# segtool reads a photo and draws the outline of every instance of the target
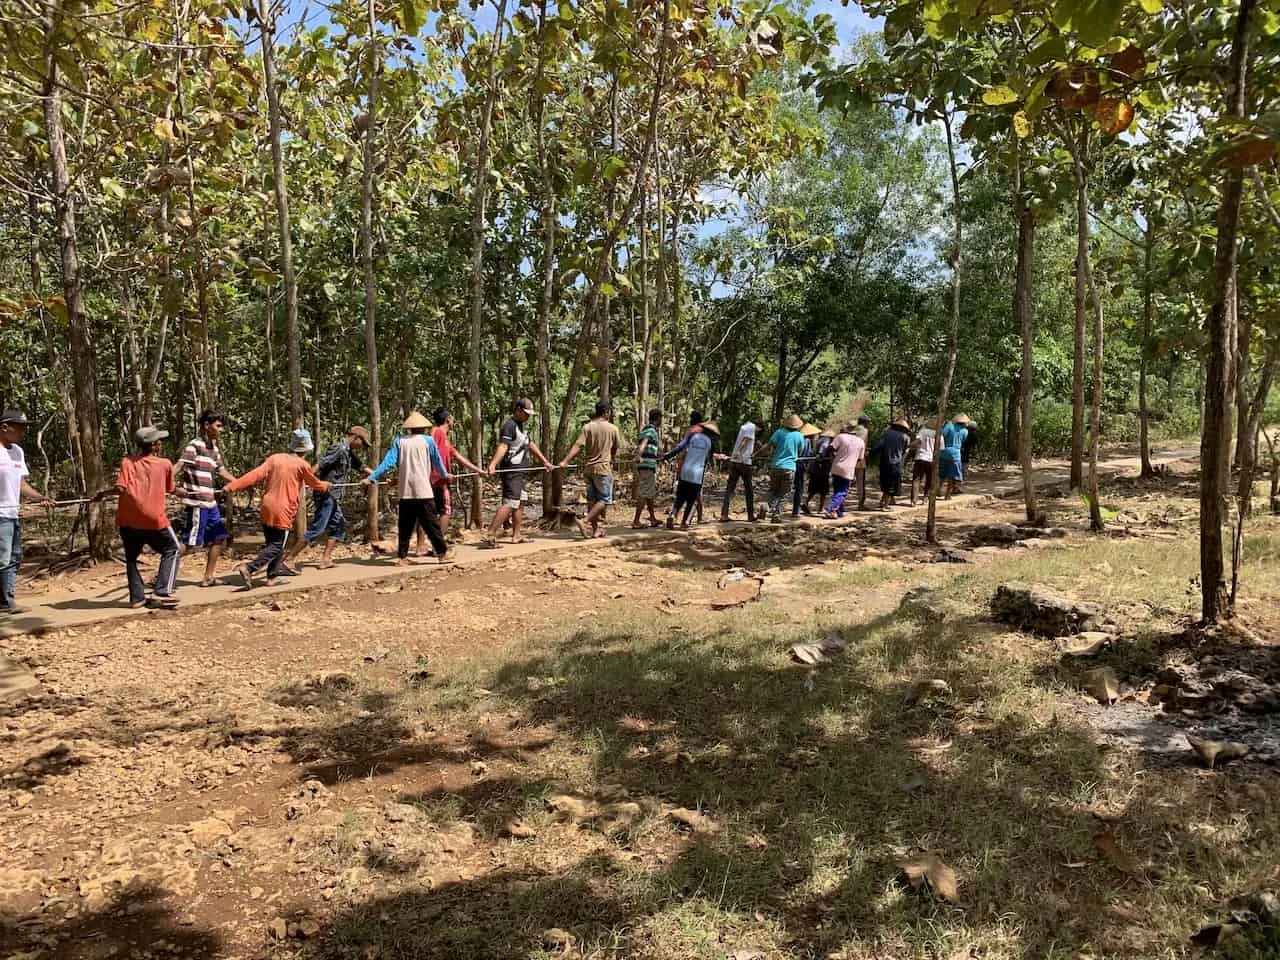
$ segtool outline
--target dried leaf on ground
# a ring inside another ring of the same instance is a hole
[[[567,955],[574,953],[576,942],[574,935],[560,928],[551,928],[544,931],[542,936],[543,947],[550,952]]]
[[[847,644],[843,637],[833,633],[829,634],[820,641],[815,643],[802,643],[793,645],[789,650],[789,655],[793,663],[805,666],[815,666],[828,664],[833,662],[846,650]]]
[[[1188,735],[1187,739],[1191,748],[1205,763],[1208,768],[1213,769],[1216,763],[1223,763],[1243,758],[1250,752],[1247,745],[1237,742],[1196,738]]]
[[[1069,638],[1060,638],[1059,645],[1063,656],[1070,657],[1090,657],[1095,656],[1111,645],[1113,638],[1110,634],[1096,631],[1088,631]]]
[[[912,705],[935,695],[940,696],[951,696],[952,690],[945,680],[934,678],[920,678],[913,682],[906,696],[906,705]]]
[[[679,826],[686,829],[695,834],[713,834],[719,830],[719,826],[715,821],[701,813],[685,808],[674,808],[668,812],[669,818]]]
[[[513,821],[505,826],[503,833],[512,839],[522,840],[525,839],[532,839],[537,837],[537,832],[531,827],[520,821]]]
[[[1116,869],[1124,873],[1135,876],[1142,873],[1142,867],[1134,857],[1122,850],[1114,834],[1109,830],[1103,830],[1096,834],[1094,839],[1096,848]]]
[[[900,866],[912,887],[918,889],[923,886],[945,899],[954,902],[958,899],[958,884],[955,871],[935,854],[927,853],[912,857],[902,862]]]

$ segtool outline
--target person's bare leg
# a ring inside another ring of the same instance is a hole
[[[512,508],[504,504],[500,506],[489,526],[484,539],[486,542],[495,543],[499,532],[503,527],[507,519],[512,514]]]
[[[662,522],[657,517],[655,511],[655,500],[651,498],[646,501],[648,508],[650,524],[656,526]]]
[[[425,532],[418,526],[416,533],[415,555],[420,558],[425,557],[427,553],[427,546]]]
[[[216,580],[217,563],[221,556],[224,548],[223,543],[216,543],[209,546],[207,553],[207,558],[205,572],[202,585],[208,586],[213,584]]]
[[[640,527],[640,522],[645,501],[639,501],[636,506],[631,527],[636,528]],[[651,503],[650,505],[650,510],[652,510]]]
[[[321,569],[327,569],[333,566],[333,555],[337,541],[330,537],[326,541],[323,551],[322,558],[319,567]]]
[[[512,543],[520,543],[523,538],[522,532],[523,522],[523,509],[514,509],[512,512]]]

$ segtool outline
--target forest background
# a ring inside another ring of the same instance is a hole
[[[728,437],[746,417],[774,424],[791,411],[825,424],[866,403],[875,420],[964,410],[981,424],[984,457],[1016,459],[1067,454],[1099,527],[1105,514],[1086,468],[1099,440],[1140,443],[1146,471],[1153,438],[1205,436],[1202,520],[1206,619],[1226,610],[1223,537],[1242,537],[1280,343],[1272,253],[1280,228],[1276,151],[1280,2],[874,0],[855,16],[837,5],[689,0],[303,2],[237,5],[209,0],[0,0],[0,393],[35,420],[27,445],[37,486],[60,494],[99,489],[138,425],[152,421],[185,436],[203,408],[228,414],[227,460],[243,470],[305,424],[324,445],[354,423],[370,424],[379,454],[408,410],[449,406],[458,415],[460,447],[487,452],[514,396],[535,398],[537,442],[559,456],[598,397],[612,398],[624,436],[656,405],[674,436],[694,407],[716,417]],[[95,554],[110,542],[96,506],[88,519]]]

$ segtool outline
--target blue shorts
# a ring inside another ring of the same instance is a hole
[[[225,542],[230,538],[218,506],[214,505],[209,507],[185,507],[184,514],[182,544],[187,547],[202,547]]]
[[[330,494],[318,493],[314,495],[315,515],[313,522],[304,535],[305,543],[311,544],[326,534],[332,539],[344,543],[346,539],[345,517],[339,501]]]
[[[939,460],[939,479],[945,481],[958,481],[962,480],[962,473],[960,464],[944,451]]]
[[[613,503],[613,478],[608,476],[587,477],[587,486],[586,497],[589,504],[599,502],[609,505]]]

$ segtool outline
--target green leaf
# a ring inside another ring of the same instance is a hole
[[[1006,85],[1000,85],[987,90],[982,97],[983,102],[990,106],[1001,106],[1016,102],[1020,99],[1018,94],[1010,87]]]
[[[123,200],[126,194],[122,185],[116,179],[105,177],[100,178],[100,184],[104,192],[108,196],[118,200]]]
[[[338,290],[334,283],[330,282],[326,282],[322,285],[322,289],[327,299],[331,302],[336,301],[338,294]]]
[[[618,296],[618,288],[611,283],[607,282],[603,282],[600,286],[600,291],[604,296],[612,298]]]
[[[1139,4],[1146,14],[1153,15],[1159,14],[1163,8],[1163,4],[1162,0],[1139,0]]]
[[[1125,0],[1084,0],[1073,19],[1073,25],[1081,42],[1090,47],[1101,48],[1113,37],[1121,15],[1125,6]]]
[[[606,181],[611,181],[617,178],[625,169],[627,165],[625,160],[621,157],[616,155],[612,155],[605,161],[601,171],[601,176]]]

